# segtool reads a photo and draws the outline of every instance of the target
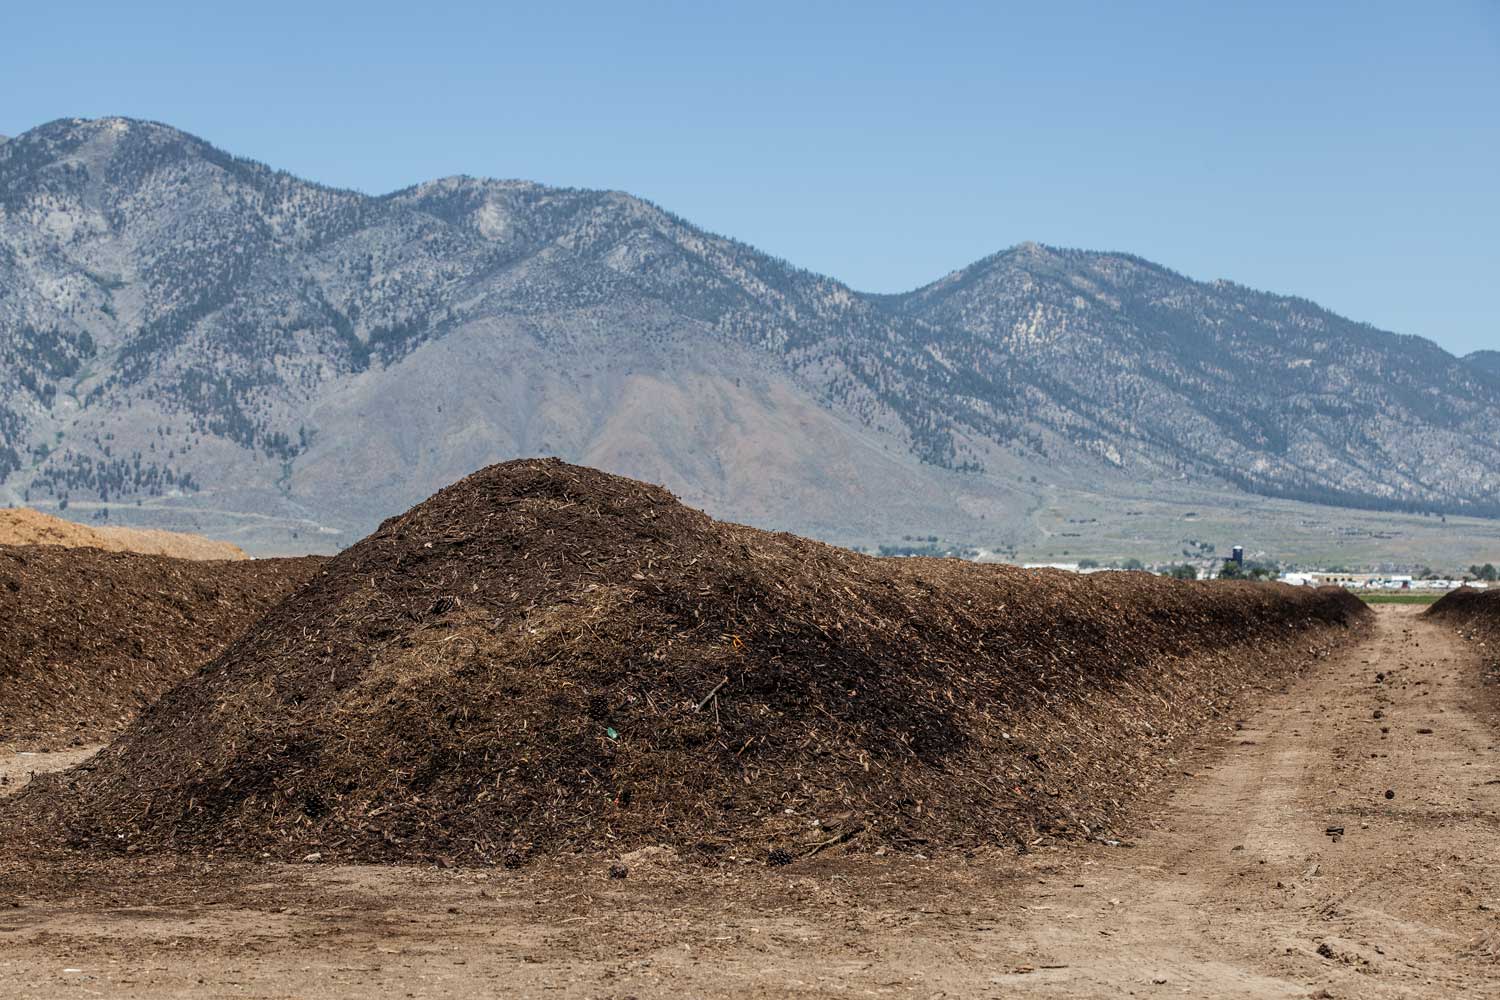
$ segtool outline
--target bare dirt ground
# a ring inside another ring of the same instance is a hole
[[[86,759],[101,748],[102,744],[69,745],[65,749],[55,750],[48,745],[49,741],[25,744],[32,749],[13,751],[4,746],[0,746],[0,795],[7,794],[24,786],[33,774],[44,773],[69,767]]]
[[[1140,837],[1126,846],[1040,845],[1028,855],[819,857],[774,870],[755,864],[706,867],[668,855],[627,857],[628,877],[612,879],[603,860],[537,864],[520,871],[320,865],[213,865],[200,861],[113,862],[8,870],[0,879],[0,997],[395,997],[902,996],[939,997],[1500,997],[1500,865],[1500,776],[1494,694],[1483,690],[1477,651],[1448,628],[1416,617],[1421,608],[1388,604],[1358,640],[1264,703],[1246,708],[1242,730],[1179,761],[1181,775],[1161,800],[1138,805]],[[13,790],[24,772],[71,762],[56,753],[3,763]]]

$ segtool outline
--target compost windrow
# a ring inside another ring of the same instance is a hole
[[[115,733],[166,690],[221,652],[270,607],[304,583],[321,566],[321,558],[218,561],[197,561],[88,548],[0,545],[0,745],[33,746],[95,740]]]
[[[515,865],[554,852],[618,852],[664,842],[712,859],[729,853],[792,860],[828,849],[950,850],[997,843],[1023,850],[1040,837],[1110,837],[1121,815],[1162,774],[1183,742],[1226,714],[1239,694],[1304,668],[1364,618],[1363,605],[1343,591],[1226,582],[1182,583],[1139,573],[1071,574],[947,560],[874,558],[805,539],[712,520],[658,487],[549,459],[496,464],[448,487],[344,552],[204,669],[172,690],[90,763],[36,783],[1,807],[0,826],[40,850],[49,832],[76,851],[189,851],[255,857]]]

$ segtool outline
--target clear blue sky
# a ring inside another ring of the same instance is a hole
[[[119,114],[160,120],[307,178],[378,193],[454,172],[630,190],[698,223],[869,291],[906,290],[1020,240],[1135,252],[1198,278],[1226,277],[1267,290],[1298,294],[1384,328],[1427,336],[1457,352],[1500,344],[1500,7],[1496,0],[1317,3],[753,3],[284,3],[17,3],[0,9],[0,133],[13,134],[56,117]]]

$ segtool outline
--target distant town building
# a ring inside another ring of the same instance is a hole
[[[1302,586],[1340,586],[1353,590],[1410,590],[1443,591],[1452,590],[1464,585],[1462,581],[1447,579],[1418,580],[1410,575],[1391,575],[1338,572],[1308,571],[1283,573],[1279,578],[1281,582]]]

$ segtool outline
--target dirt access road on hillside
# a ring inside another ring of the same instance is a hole
[[[0,876],[0,996],[421,997],[875,996],[960,997],[1500,997],[1500,768],[1492,693],[1482,689],[1476,648],[1406,606],[1385,606],[1364,637],[1245,714],[1241,730],[1183,760],[1174,789],[1142,814],[1142,832],[1132,847],[1062,847],[964,860],[870,857],[816,859],[782,868],[703,869],[668,856],[633,856],[628,879],[610,879],[601,862],[494,872],[303,865],[232,869],[87,867]]]

